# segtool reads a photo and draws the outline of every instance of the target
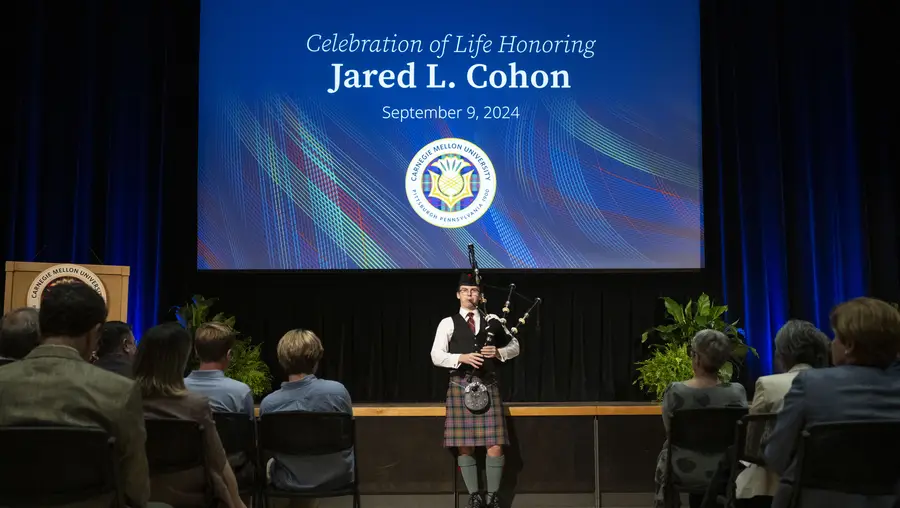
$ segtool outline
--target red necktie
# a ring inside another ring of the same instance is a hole
[[[474,318],[473,320],[474,313],[471,312],[467,314],[467,322],[469,327],[473,334],[477,333],[476,332],[476,328]]]

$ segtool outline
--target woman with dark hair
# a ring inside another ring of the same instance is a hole
[[[204,508],[210,506],[207,485],[212,485],[212,493],[220,507],[246,508],[239,495],[236,480],[218,435],[207,398],[187,391],[184,384],[183,376],[189,357],[191,346],[191,338],[188,332],[175,322],[154,326],[146,332],[139,344],[134,363],[134,379],[141,387],[145,419],[172,418],[196,421],[203,426],[206,470],[199,469],[151,477],[151,500],[176,506]]]
[[[831,346],[834,367],[826,369],[809,369],[797,375],[784,399],[783,409],[779,413],[774,431],[765,448],[765,459],[768,469],[782,475],[772,506],[778,508],[789,507],[791,500],[795,452],[802,430],[813,424],[853,420],[900,420],[900,366],[897,361],[900,350],[900,312],[887,303],[873,298],[856,298],[836,306],[829,317],[834,336]],[[804,488],[801,497],[800,508],[891,508],[896,501],[895,496],[867,496]]]
[[[670,430],[670,419],[676,410],[729,406],[746,407],[747,401],[745,388],[737,383],[721,383],[718,377],[718,371],[730,358],[732,350],[732,340],[723,333],[715,330],[702,330],[692,338],[690,352],[694,376],[687,381],[672,383],[664,394],[662,402],[662,415],[666,432]],[[664,506],[666,494],[665,490],[666,476],[672,473],[674,482],[692,490],[706,489],[720,462],[723,454],[708,454],[673,446],[672,471],[667,470],[667,441],[658,458],[656,474],[656,506]],[[703,495],[690,494],[690,507],[699,507],[703,500]]]

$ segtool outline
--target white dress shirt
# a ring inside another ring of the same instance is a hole
[[[456,369],[460,367],[459,357],[462,355],[449,353],[449,343],[454,331],[454,325],[452,317],[447,317],[440,322],[437,329],[431,352],[431,357],[434,365],[451,369]],[[520,349],[518,340],[513,337],[507,345],[498,349],[498,358],[504,362],[518,356]],[[478,309],[469,310],[460,307],[459,314],[466,321],[469,313],[472,313],[475,324],[476,334],[480,332],[481,324],[481,316]],[[493,315],[487,315],[491,319],[498,318]]]

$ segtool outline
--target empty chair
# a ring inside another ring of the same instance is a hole
[[[93,500],[106,505],[124,508],[124,496],[114,453],[115,440],[101,429],[78,427],[1,427],[0,435],[0,504],[7,507],[30,506],[54,506]]]

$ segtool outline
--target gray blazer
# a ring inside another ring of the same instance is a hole
[[[788,506],[791,492],[791,482],[794,476],[794,455],[802,430],[810,424],[850,420],[865,420],[900,419],[900,364],[896,363],[887,370],[849,365],[823,369],[808,370],[796,376],[784,401],[784,406],[778,416],[776,426],[765,448],[765,457],[768,468],[782,475],[782,482],[775,497],[773,508],[784,508]],[[801,508],[893,508],[896,496],[872,497],[842,494],[814,489],[805,489],[801,497]]]

